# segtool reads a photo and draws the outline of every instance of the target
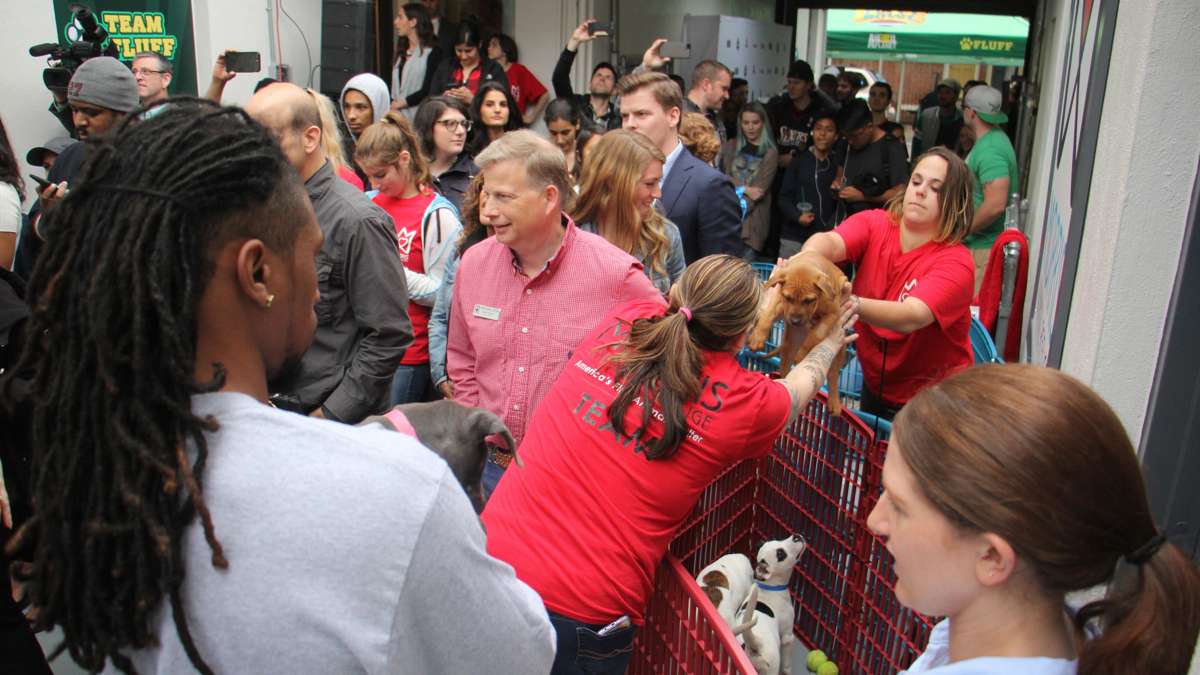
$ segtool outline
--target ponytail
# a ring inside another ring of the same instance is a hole
[[[698,398],[700,383],[699,374],[703,364],[702,353],[690,334],[686,315],[673,303],[666,316],[636,320],[631,328],[627,350],[613,359],[618,362],[617,377],[624,385],[608,411],[614,428],[621,434],[642,437],[650,426],[654,408],[663,415],[663,433],[661,437],[642,441],[648,460],[665,459],[674,454],[687,431],[684,405]],[[636,397],[642,401],[641,422],[637,432],[627,433],[625,425],[626,410]]]
[[[1114,675],[1126,673],[1184,673],[1188,670],[1200,626],[1200,576],[1193,561],[1179,548],[1169,542],[1146,554],[1144,561],[1132,554],[1119,563],[1105,598],[1085,605],[1076,616],[1077,625],[1083,629],[1093,622],[1100,634],[1083,643],[1077,672],[1081,675]]]
[[[670,303],[665,315],[635,320],[626,339],[610,359],[616,366],[615,377],[623,385],[608,411],[611,424],[621,435],[638,437],[649,460],[668,459],[673,455],[688,432],[686,406],[699,398],[705,351],[726,351],[753,323],[763,288],[749,263],[727,254],[704,257],[688,267],[670,294]],[[631,404],[638,405],[642,406],[640,426],[635,430],[627,431],[626,414]],[[656,411],[660,414],[663,430],[660,438],[647,438]]]
[[[1200,572],[1192,561],[1157,532],[1136,453],[1119,419],[1103,399],[1081,382],[1057,370],[1024,364],[1006,364],[971,367],[919,392],[897,415],[891,436],[924,495],[948,520],[966,532],[992,532],[1012,545],[1039,590],[1054,598],[1105,584],[1107,596],[1081,608],[1074,621],[1090,637],[1081,644],[1078,674],[1186,673],[1200,627]]]
[[[395,111],[388,111],[380,121],[369,126],[360,136],[356,145],[355,158],[360,165],[373,162],[385,164],[399,164],[401,152],[408,152],[409,156],[408,164],[405,168],[412,183],[421,191],[432,185],[432,178],[418,138],[409,120],[403,115]]]

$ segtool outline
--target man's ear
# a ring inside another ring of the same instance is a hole
[[[674,127],[677,131],[681,120],[682,112],[679,107],[673,107],[667,111],[667,115],[670,122],[670,126]]]
[[[306,128],[302,135],[303,148],[306,155],[310,155],[314,153],[320,148],[322,141],[322,132],[319,126],[313,125]]]
[[[262,307],[268,307],[273,297],[272,284],[277,284],[272,265],[268,262],[267,249],[260,239],[249,239],[239,245],[235,261],[237,278],[239,289],[249,301]]]
[[[1014,549],[1005,539],[996,534],[988,532],[978,536],[978,556],[976,562],[976,574],[978,582],[983,586],[992,587],[998,586],[1008,581],[1016,570],[1017,562],[1017,557]]]
[[[163,73],[161,77],[162,77],[164,89],[169,89],[173,77],[171,73]]]
[[[554,211],[562,211],[562,197],[557,186],[553,184],[548,184],[543,190],[542,195],[546,202],[545,212],[549,215]]]

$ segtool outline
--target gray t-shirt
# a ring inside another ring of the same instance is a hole
[[[221,429],[209,435],[209,459],[203,474],[204,495],[230,567],[215,569],[198,520],[185,533],[184,603],[190,630],[201,656],[217,673],[547,673],[553,660],[556,640],[540,597],[515,577],[512,567],[487,555],[480,523],[446,463],[412,438],[374,426],[359,428],[275,410],[241,394],[219,393],[194,396],[193,412],[216,417]],[[157,621],[161,647],[131,654],[139,674],[192,672],[165,599]]]

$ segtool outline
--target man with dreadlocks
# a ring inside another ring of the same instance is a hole
[[[25,580],[40,629],[61,626],[70,655],[85,668],[147,673],[548,672],[555,643],[543,604],[507,565],[487,556],[478,519],[447,465],[415,441],[373,425],[353,427],[273,409],[268,403],[267,379],[305,352],[316,328],[317,275],[314,265],[323,238],[301,180],[270,135],[240,110],[176,99],[158,114],[99,141],[78,185],[50,217],[58,235],[49,240],[30,285],[38,300],[28,321],[31,335],[11,372],[0,379],[0,396],[12,395],[14,371],[29,374],[34,515],[16,533],[8,551],[32,560],[34,570]]]
[[[245,110],[274,135],[289,162],[300,172],[325,239],[316,261],[321,298],[317,306],[318,326],[313,344],[296,366],[272,384],[272,390],[283,396],[275,400],[282,407],[354,424],[387,407],[392,378],[414,334],[407,312],[408,294],[391,218],[363,194],[339,178],[324,149],[319,111],[316,102],[304,89],[289,83],[274,83],[254,94]]]

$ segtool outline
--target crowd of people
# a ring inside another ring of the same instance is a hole
[[[1183,672],[1200,626],[1200,572],[1155,526],[1129,437],[1104,401],[1065,374],[1029,366],[970,368],[969,307],[1018,172],[997,89],[943,80],[916,124],[911,160],[903,126],[887,118],[892,90],[847,71],[819,79],[802,59],[788,65],[786,89],[766,102],[746,100],[746,83],[716,60],[697,63],[686,88],[667,74],[657,39],[632,73],[597,63],[585,94],[573,91],[568,75],[580,45],[596,37],[585,21],[570,34],[547,89],[521,62],[514,39],[443,19],[435,0],[396,8],[397,57],[389,72],[350,77],[336,103],[315,90],[266,79],[242,107],[220,105],[230,73],[218,56],[205,99],[170,96],[171,61],[155,54],[85,60],[51,108],[73,135],[37,145],[26,158],[49,172],[29,213],[11,142],[0,126],[0,460],[0,516],[14,573],[0,589],[0,651],[22,672],[50,672],[31,630],[62,627],[69,656],[88,669],[134,672],[624,672],[661,556],[705,487],[731,463],[769,453],[775,438],[819,392],[836,353],[853,342],[864,372],[862,409],[896,421],[880,500],[868,523],[895,555],[900,602],[943,621],[911,673],[972,661],[988,672]],[[774,300],[750,264],[804,253],[842,264],[852,278],[818,346],[780,380],[743,370],[736,360],[761,309]],[[391,407],[443,398],[501,417],[515,444],[489,443],[482,484],[490,501],[478,517],[446,464],[414,439],[384,430],[372,417]],[[1067,593],[1110,583],[1105,600],[1068,607]]]

